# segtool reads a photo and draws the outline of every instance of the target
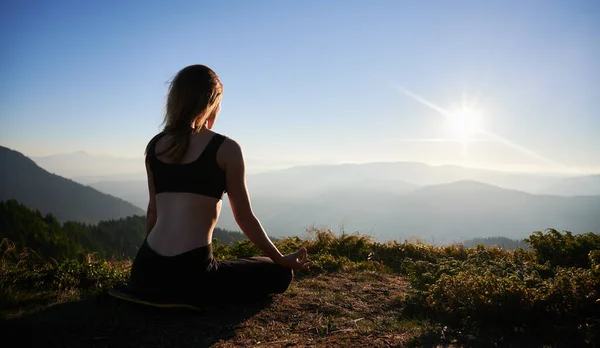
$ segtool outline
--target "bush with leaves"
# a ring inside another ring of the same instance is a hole
[[[545,233],[536,232],[527,239],[532,249],[505,250],[495,247],[466,248],[462,245],[434,246],[419,243],[399,242],[377,243],[371,237],[358,234],[344,234],[338,237],[329,229],[311,230],[312,238],[287,237],[274,242],[283,254],[292,253],[302,246],[308,248],[309,256],[315,263],[310,272],[300,273],[305,276],[326,272],[343,272],[355,270],[368,270],[380,272],[396,272],[409,280],[410,288],[403,301],[396,303],[403,316],[425,318],[457,332],[477,336],[484,332],[494,332],[496,337],[517,332],[533,334],[547,333],[548,340],[561,335],[565,337],[583,337],[591,342],[598,342],[600,338],[595,332],[600,330],[600,237],[592,233],[580,235],[550,230]],[[6,242],[1,245],[0,288],[51,290],[76,289],[99,291],[125,282],[129,271],[129,263],[89,260],[82,262],[71,261],[47,263],[42,266],[34,261],[35,255]],[[213,253],[218,260],[261,255],[260,250],[248,239],[234,244],[213,243]]]
[[[405,299],[404,313],[410,315],[425,316],[463,333],[478,335],[485,330],[509,335],[515,332],[534,334],[550,330],[548,337],[566,336],[583,338],[593,342],[600,339],[595,332],[599,329],[600,307],[600,250],[591,250],[597,236],[589,234],[574,237],[567,232],[563,233],[550,231],[548,235],[535,234],[531,252],[523,250],[509,251],[479,246],[468,250],[466,259],[462,257],[444,256],[439,247],[432,247],[425,260],[417,260],[405,257],[398,270],[406,276],[412,285],[411,290]],[[557,254],[546,253],[550,249],[557,250]],[[457,255],[452,251],[447,255]],[[581,253],[587,258],[584,262]]]
[[[554,266],[565,266],[582,267],[587,268],[591,265],[588,256],[589,253],[595,250],[600,250],[600,235],[593,233],[577,234],[575,235],[568,231],[563,233],[553,229],[549,229],[544,233],[540,231],[535,232],[527,238],[525,240],[533,250],[539,262],[543,263],[548,262]]]

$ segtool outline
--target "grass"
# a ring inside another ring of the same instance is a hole
[[[371,271],[357,271],[348,273],[322,273],[314,276],[307,274],[294,281],[287,292],[259,303],[208,308],[202,313],[179,310],[163,310],[122,302],[107,296],[104,292],[88,292],[81,290],[67,290],[63,292],[22,292],[11,298],[13,307],[3,307],[2,337],[13,337],[25,346],[113,347],[118,346],[213,346],[217,347],[303,345],[323,345],[380,346],[409,344],[427,332],[428,323],[403,320],[398,311],[408,284],[399,275],[381,274]]]
[[[377,243],[368,237],[357,235],[334,236],[330,231],[316,231],[313,239],[287,238],[276,243],[283,252],[289,252],[304,244],[317,264],[308,271],[299,273],[286,293],[253,304],[210,307],[201,313],[181,310],[162,310],[119,301],[107,295],[107,288],[125,283],[131,262],[90,259],[86,262],[63,261],[41,264],[27,251],[17,253],[13,245],[4,241],[0,263],[0,337],[14,338],[25,346],[110,347],[129,346],[161,346],[178,347],[201,346],[227,347],[248,346],[500,346],[597,346],[600,342],[600,250],[598,234],[575,236],[554,231],[533,235],[532,250],[508,251],[496,248],[464,248],[459,245],[438,247],[417,243]],[[231,258],[259,254],[252,244],[245,241],[232,246],[214,245],[217,258]]]

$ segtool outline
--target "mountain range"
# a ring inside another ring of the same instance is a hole
[[[267,229],[278,235],[292,235],[312,224],[328,226],[350,232],[358,231],[373,235],[380,240],[398,239],[416,237],[425,238],[432,242],[450,242],[462,239],[497,236],[521,239],[533,231],[552,228],[583,232],[600,231],[600,191],[589,183],[600,182],[600,175],[581,178],[563,178],[550,175],[497,172],[452,166],[431,166],[419,163],[402,163],[377,163],[298,167],[248,176],[248,183],[255,211]],[[570,197],[547,194],[561,187],[563,182],[575,182],[569,187],[587,195]],[[231,229],[235,223],[226,203],[220,221],[222,227]]]
[[[334,191],[323,191],[319,195],[296,198],[263,197],[259,196],[253,198],[254,210],[266,229],[277,235],[290,235],[297,234],[312,224],[328,226],[348,232],[358,231],[375,236],[378,240],[407,239],[419,237],[434,243],[447,243],[464,239],[497,236],[520,239],[534,231],[552,228],[580,233],[600,231],[600,196],[584,196],[566,197],[547,195],[536,195],[520,191],[506,189],[473,181],[459,181],[451,183],[421,187],[405,193],[364,192],[348,189],[341,195]],[[228,205],[224,203],[220,221],[222,227],[231,229],[235,224]]]
[[[84,184],[88,184],[100,181],[107,181],[144,180],[146,176],[143,157],[119,157],[104,155],[93,155],[83,151],[77,151],[75,152],[43,156],[30,157],[35,162],[41,167],[52,173],[72,179],[77,182]],[[247,173],[256,173],[287,168],[302,164],[302,162],[291,160],[283,160],[252,158],[247,158]]]
[[[300,235],[311,225],[323,225],[349,232],[357,231],[373,235],[380,240],[400,239],[418,237],[434,242],[449,242],[461,239],[501,236],[519,239],[536,230],[551,228],[582,232],[600,231],[600,175],[565,177],[549,174],[510,173],[453,166],[432,166],[420,163],[380,163],[300,166],[249,175],[247,179],[254,210],[270,235],[279,236]],[[144,179],[115,180],[117,172],[110,178],[101,176],[89,185],[97,190],[119,197],[145,209],[148,200],[147,184]],[[223,210],[217,226],[230,230],[239,230],[231,213],[227,198],[224,198]]]
[[[535,194],[547,194],[568,196],[583,195],[600,195],[600,174],[587,174],[571,175],[548,173],[524,173],[487,170],[450,165],[441,165],[435,166],[422,163],[408,162],[391,162],[356,164],[332,164],[304,165],[292,160],[247,159],[248,183],[255,183],[258,189],[265,186],[270,187],[271,194],[276,190],[271,187],[283,184],[286,192],[290,190],[288,182],[293,182],[307,188],[329,187],[339,182],[355,181],[363,179],[375,179],[379,181],[405,182],[413,185],[422,186],[449,183],[462,180],[472,180],[509,189],[519,190]],[[130,158],[99,155],[92,155],[81,151],[77,152],[32,158],[38,165],[52,173],[69,178],[82,184],[95,186],[99,183],[105,188],[113,184],[120,185],[127,180],[131,183],[146,180],[143,157]]]
[[[88,223],[96,223],[102,220],[117,219],[134,215],[145,215],[144,211],[131,203],[119,198],[101,192],[91,187],[85,186],[71,180],[49,172],[39,166],[33,161],[19,152],[0,146],[0,201],[15,199],[30,208],[46,213],[51,213],[60,221],[76,221]]]

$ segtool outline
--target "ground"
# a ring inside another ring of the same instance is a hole
[[[365,271],[347,273],[328,273],[296,279],[287,292],[260,303],[209,308],[202,312],[159,309],[132,304],[115,299],[103,293],[98,295],[64,294],[59,298],[49,296],[48,303],[59,302],[42,308],[37,305],[30,308],[22,307],[17,311],[3,313],[2,337],[12,337],[23,346],[68,347],[191,347],[199,346],[226,347],[328,346],[365,347],[411,346],[424,344],[429,331],[427,323],[404,319],[400,316],[401,298],[407,287],[406,282],[398,275]]]

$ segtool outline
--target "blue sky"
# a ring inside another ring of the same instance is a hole
[[[0,33],[3,44],[0,69],[0,144],[32,156],[84,151],[94,154],[134,157],[141,156],[147,141],[159,130],[168,80],[185,65],[200,63],[214,68],[225,87],[222,113],[214,129],[240,141],[248,158],[320,163],[329,162],[412,161],[465,164],[495,168],[533,168],[550,170],[551,163],[573,169],[600,172],[600,116],[597,103],[600,99],[600,3],[592,1],[343,1],[200,1],[162,2],[4,1],[0,9]],[[486,141],[470,143],[465,153],[461,142],[423,140],[456,138],[446,127],[446,118],[434,109],[397,90],[403,88],[446,110],[452,110],[464,97],[484,111],[481,126],[498,137],[476,136]]]

